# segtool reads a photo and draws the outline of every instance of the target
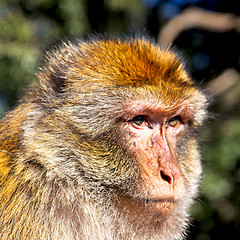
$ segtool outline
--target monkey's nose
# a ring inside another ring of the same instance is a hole
[[[173,180],[173,178],[172,174],[166,171],[162,170],[160,172],[160,176],[162,179],[163,180],[169,183],[170,184],[172,184]]]
[[[172,173],[171,171],[163,170],[160,171],[160,176],[162,179],[163,180],[170,184],[173,184],[176,179],[180,176],[181,176],[181,173],[180,172],[176,172]]]

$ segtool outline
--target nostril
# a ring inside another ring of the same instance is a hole
[[[160,172],[160,175],[162,179],[170,184],[172,183],[172,178],[170,174],[166,172],[165,173],[162,169]]]

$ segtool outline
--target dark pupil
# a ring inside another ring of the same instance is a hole
[[[179,120],[177,119],[179,118],[173,118],[169,121],[169,125],[173,127],[177,125]]]
[[[144,120],[145,122],[145,116],[144,115],[140,115],[135,117],[131,120],[137,125],[139,125],[143,124]]]

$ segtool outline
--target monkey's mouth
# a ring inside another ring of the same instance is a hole
[[[163,215],[174,209],[175,209],[176,206],[178,201],[172,198],[168,198],[154,199],[146,199],[142,198],[144,199],[139,199],[139,200],[145,208],[146,208],[151,211],[151,210],[155,212],[161,213]]]
[[[165,199],[140,199],[141,201],[145,201],[146,204],[151,203],[167,202],[174,203],[177,201],[171,198],[167,198]]]
[[[175,202],[177,201],[172,198],[165,198],[157,199],[153,199],[139,198],[140,201],[145,203],[145,205],[147,205],[153,203],[153,204],[156,203],[171,203],[169,204],[173,203],[171,204],[177,203]]]

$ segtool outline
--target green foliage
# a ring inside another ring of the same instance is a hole
[[[84,0],[80,1],[76,0],[63,0],[59,1],[51,0],[41,0],[33,1],[29,0],[23,1],[11,1],[3,0],[0,4],[0,115],[10,107],[15,104],[22,94],[22,90],[34,80],[34,75],[40,62],[43,50],[51,43],[66,36],[70,36],[74,34],[84,34],[88,28],[88,21],[85,9]]]
[[[36,67],[36,62],[39,57],[38,50],[34,44],[34,38],[33,29],[31,23],[27,20],[24,17],[18,9],[14,7],[10,7],[2,3],[0,6],[0,71],[0,104],[1,110],[6,108],[6,105],[13,104],[16,100],[17,95],[19,95],[19,89],[31,80],[31,76]]]

